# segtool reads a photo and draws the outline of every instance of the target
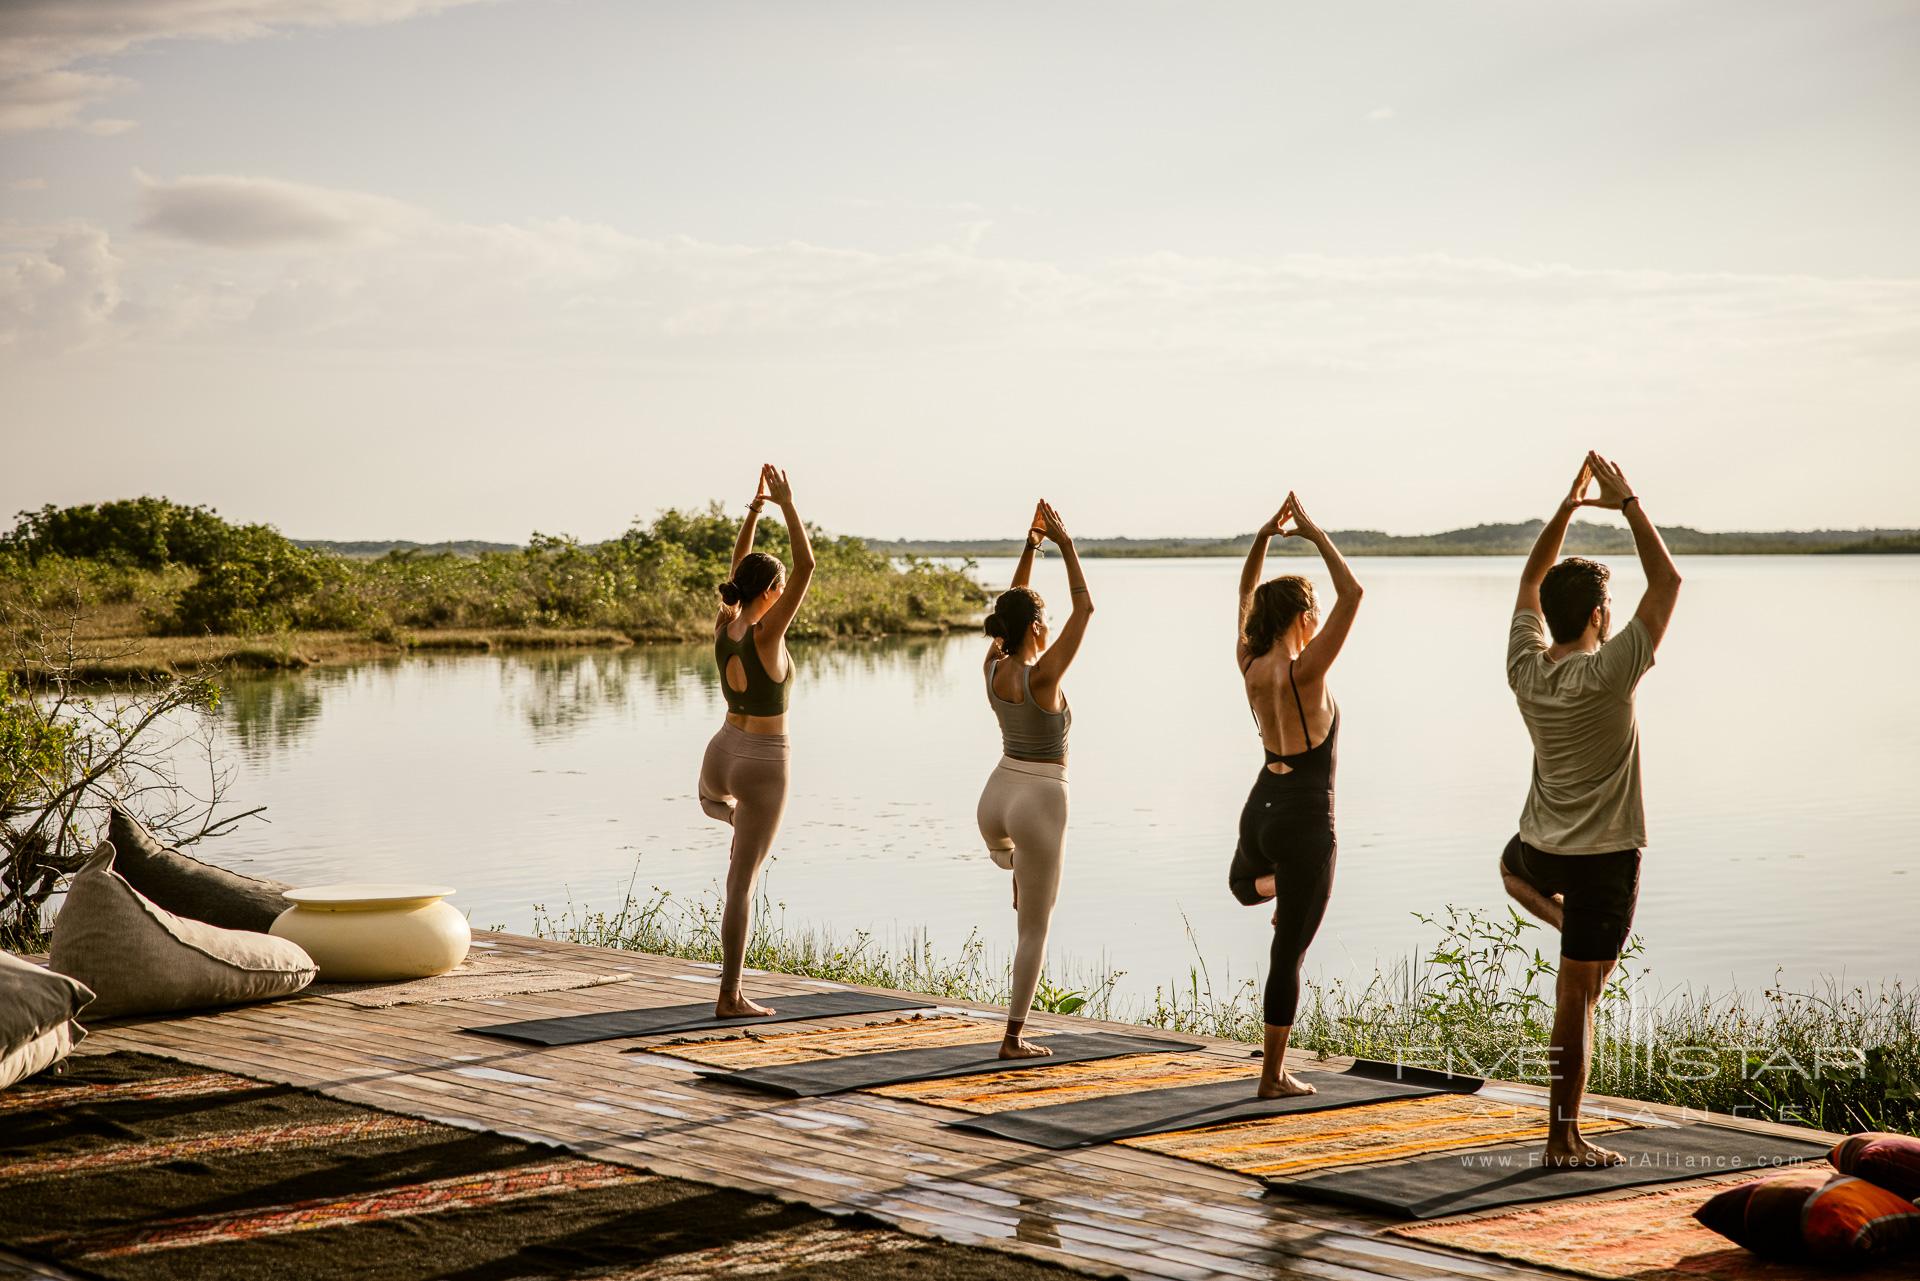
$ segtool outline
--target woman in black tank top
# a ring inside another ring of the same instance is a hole
[[[1263,1098],[1314,1092],[1286,1070],[1284,1058],[1299,1003],[1301,962],[1324,916],[1331,892],[1337,850],[1333,794],[1340,712],[1326,689],[1326,674],[1349,634],[1362,591],[1338,550],[1291,493],[1279,511],[1256,535],[1240,580],[1236,655],[1266,758],[1240,816],[1239,839],[1229,871],[1229,886],[1238,901],[1249,906],[1275,900],[1269,968],[1263,1003],[1265,1034],[1259,1094]],[[1316,545],[1334,582],[1337,602],[1322,625],[1310,581],[1292,574],[1259,583],[1269,541],[1276,536],[1299,537]],[[1325,731],[1316,740],[1309,711],[1326,714]],[[1290,751],[1286,732],[1297,726],[1299,743]]]
[[[696,791],[704,813],[731,826],[730,855],[721,925],[722,971],[715,1016],[725,1018],[774,1013],[743,995],[741,985],[754,887],[784,815],[789,779],[788,705],[794,670],[784,639],[808,588],[815,561],[785,473],[767,464],[736,541],[730,578],[719,587],[722,606],[715,619],[715,658],[727,711],[702,760]],[[760,509],[769,499],[781,507],[794,561],[791,578],[776,557],[752,550]]]

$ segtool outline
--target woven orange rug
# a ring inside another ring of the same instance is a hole
[[[1120,1144],[1251,1175],[1272,1176],[1389,1160],[1450,1150],[1545,1138],[1549,1113],[1544,1106],[1494,1101],[1466,1095],[1440,1095],[1401,1099],[1316,1112],[1289,1114],[1188,1131],[1124,1138]],[[1628,1122],[1588,1121],[1587,1129],[1596,1132],[1630,1127]]]
[[[734,1070],[802,1063],[837,1057],[952,1045],[998,1041],[1004,1035],[1003,1025],[994,1021],[952,1016],[916,1016],[865,1026],[778,1032],[751,1031],[736,1036],[669,1043],[652,1051],[715,1067]]]
[[[1440,1245],[1611,1281],[1805,1281],[1844,1275],[1856,1281],[1890,1281],[1913,1276],[1911,1260],[1899,1266],[1840,1274],[1831,1269],[1765,1261],[1706,1228],[1692,1218],[1694,1209],[1741,1178],[1722,1178],[1620,1197],[1559,1202],[1487,1216],[1390,1228],[1388,1233],[1429,1245]]]
[[[879,1088],[873,1093],[976,1113],[987,1113],[1043,1106],[1117,1094],[1246,1078],[1251,1093],[1258,1070],[1256,1063],[1201,1052],[1139,1054],[1111,1059],[1026,1068],[1019,1070],[898,1084]]]

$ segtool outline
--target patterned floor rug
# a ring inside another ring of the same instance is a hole
[[[813,1062],[825,1059],[906,1050],[997,1041],[1003,1036],[1003,1024],[986,1020],[946,1015],[914,1015],[876,1024],[839,1028],[812,1028],[795,1031],[750,1031],[741,1035],[684,1040],[650,1048],[650,1052],[668,1055],[731,1071]]]
[[[1033,1070],[910,1083],[881,1088],[875,1093],[980,1114],[1052,1105],[1147,1090],[1155,1090],[1244,1078],[1251,1094],[1259,1071],[1255,1062],[1196,1052],[1136,1054],[1121,1059],[1065,1064]]]
[[[267,1277],[455,1278],[459,1281],[530,1281],[534,1278],[595,1278],[604,1281],[705,1281],[757,1277],[1061,1281],[1072,1273],[1007,1254],[925,1240],[862,1219],[837,1219],[812,1209],[567,1155],[558,1150],[381,1112],[309,1092],[143,1055],[117,1053],[76,1057],[63,1075],[42,1075],[0,1093],[0,1246],[78,1274],[136,1281],[231,1281]]]
[[[1440,1095],[1360,1105],[1328,1111],[1277,1116],[1203,1129],[1121,1139],[1121,1144],[1256,1176],[1271,1177],[1508,1142],[1543,1139],[1547,1132],[1548,1109],[1540,1105],[1507,1103],[1468,1095]],[[1624,1122],[1589,1119],[1586,1126],[1589,1133],[1624,1128]]]
[[[1121,1144],[1257,1177],[1272,1178],[1351,1165],[1542,1138],[1546,1132],[1546,1109],[1540,1105],[1500,1102],[1467,1095],[1443,1095],[1286,1116],[1119,1140]],[[1163,1053],[883,1086],[872,1093],[975,1113],[996,1113],[1119,1094],[1245,1078],[1250,1094],[1259,1069],[1255,1062],[1202,1053]],[[809,1062],[824,1058],[985,1041],[999,1036],[998,1024],[933,1014],[860,1027],[762,1032],[670,1044],[655,1051],[730,1070]],[[1625,1128],[1625,1122],[1596,1120],[1588,1127],[1595,1132]]]
[[[1691,1217],[1698,1206],[1740,1178],[1722,1179],[1607,1199],[1562,1202],[1481,1217],[1391,1228],[1390,1234],[1426,1244],[1446,1246],[1611,1281],[1807,1281],[1839,1275],[1834,1269],[1764,1261],[1701,1225]],[[1854,1281],[1891,1281],[1914,1276],[1911,1260],[1898,1265],[1844,1273]]]

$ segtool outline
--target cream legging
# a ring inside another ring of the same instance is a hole
[[[732,994],[738,987],[747,938],[752,886],[777,834],[788,796],[790,750],[788,736],[752,734],[726,723],[707,745],[697,784],[701,808],[710,816],[730,824],[734,828],[722,925],[723,989]]]
[[[1022,1026],[1031,1008],[1043,962],[1051,917],[1061,876],[1069,802],[1065,765],[1003,758],[989,778],[977,808],[979,829],[996,864],[1013,869],[1017,890],[1017,943],[1013,965],[1009,1023],[1012,1030]]]

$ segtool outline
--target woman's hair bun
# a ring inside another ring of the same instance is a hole
[[[738,604],[741,599],[741,590],[733,581],[727,581],[719,585],[719,594],[723,602],[730,606]]]
[[[1024,645],[1028,631],[1040,615],[1043,605],[1041,598],[1028,587],[1013,587],[999,596],[984,622],[985,633],[998,641],[1003,651],[1011,656]]]

